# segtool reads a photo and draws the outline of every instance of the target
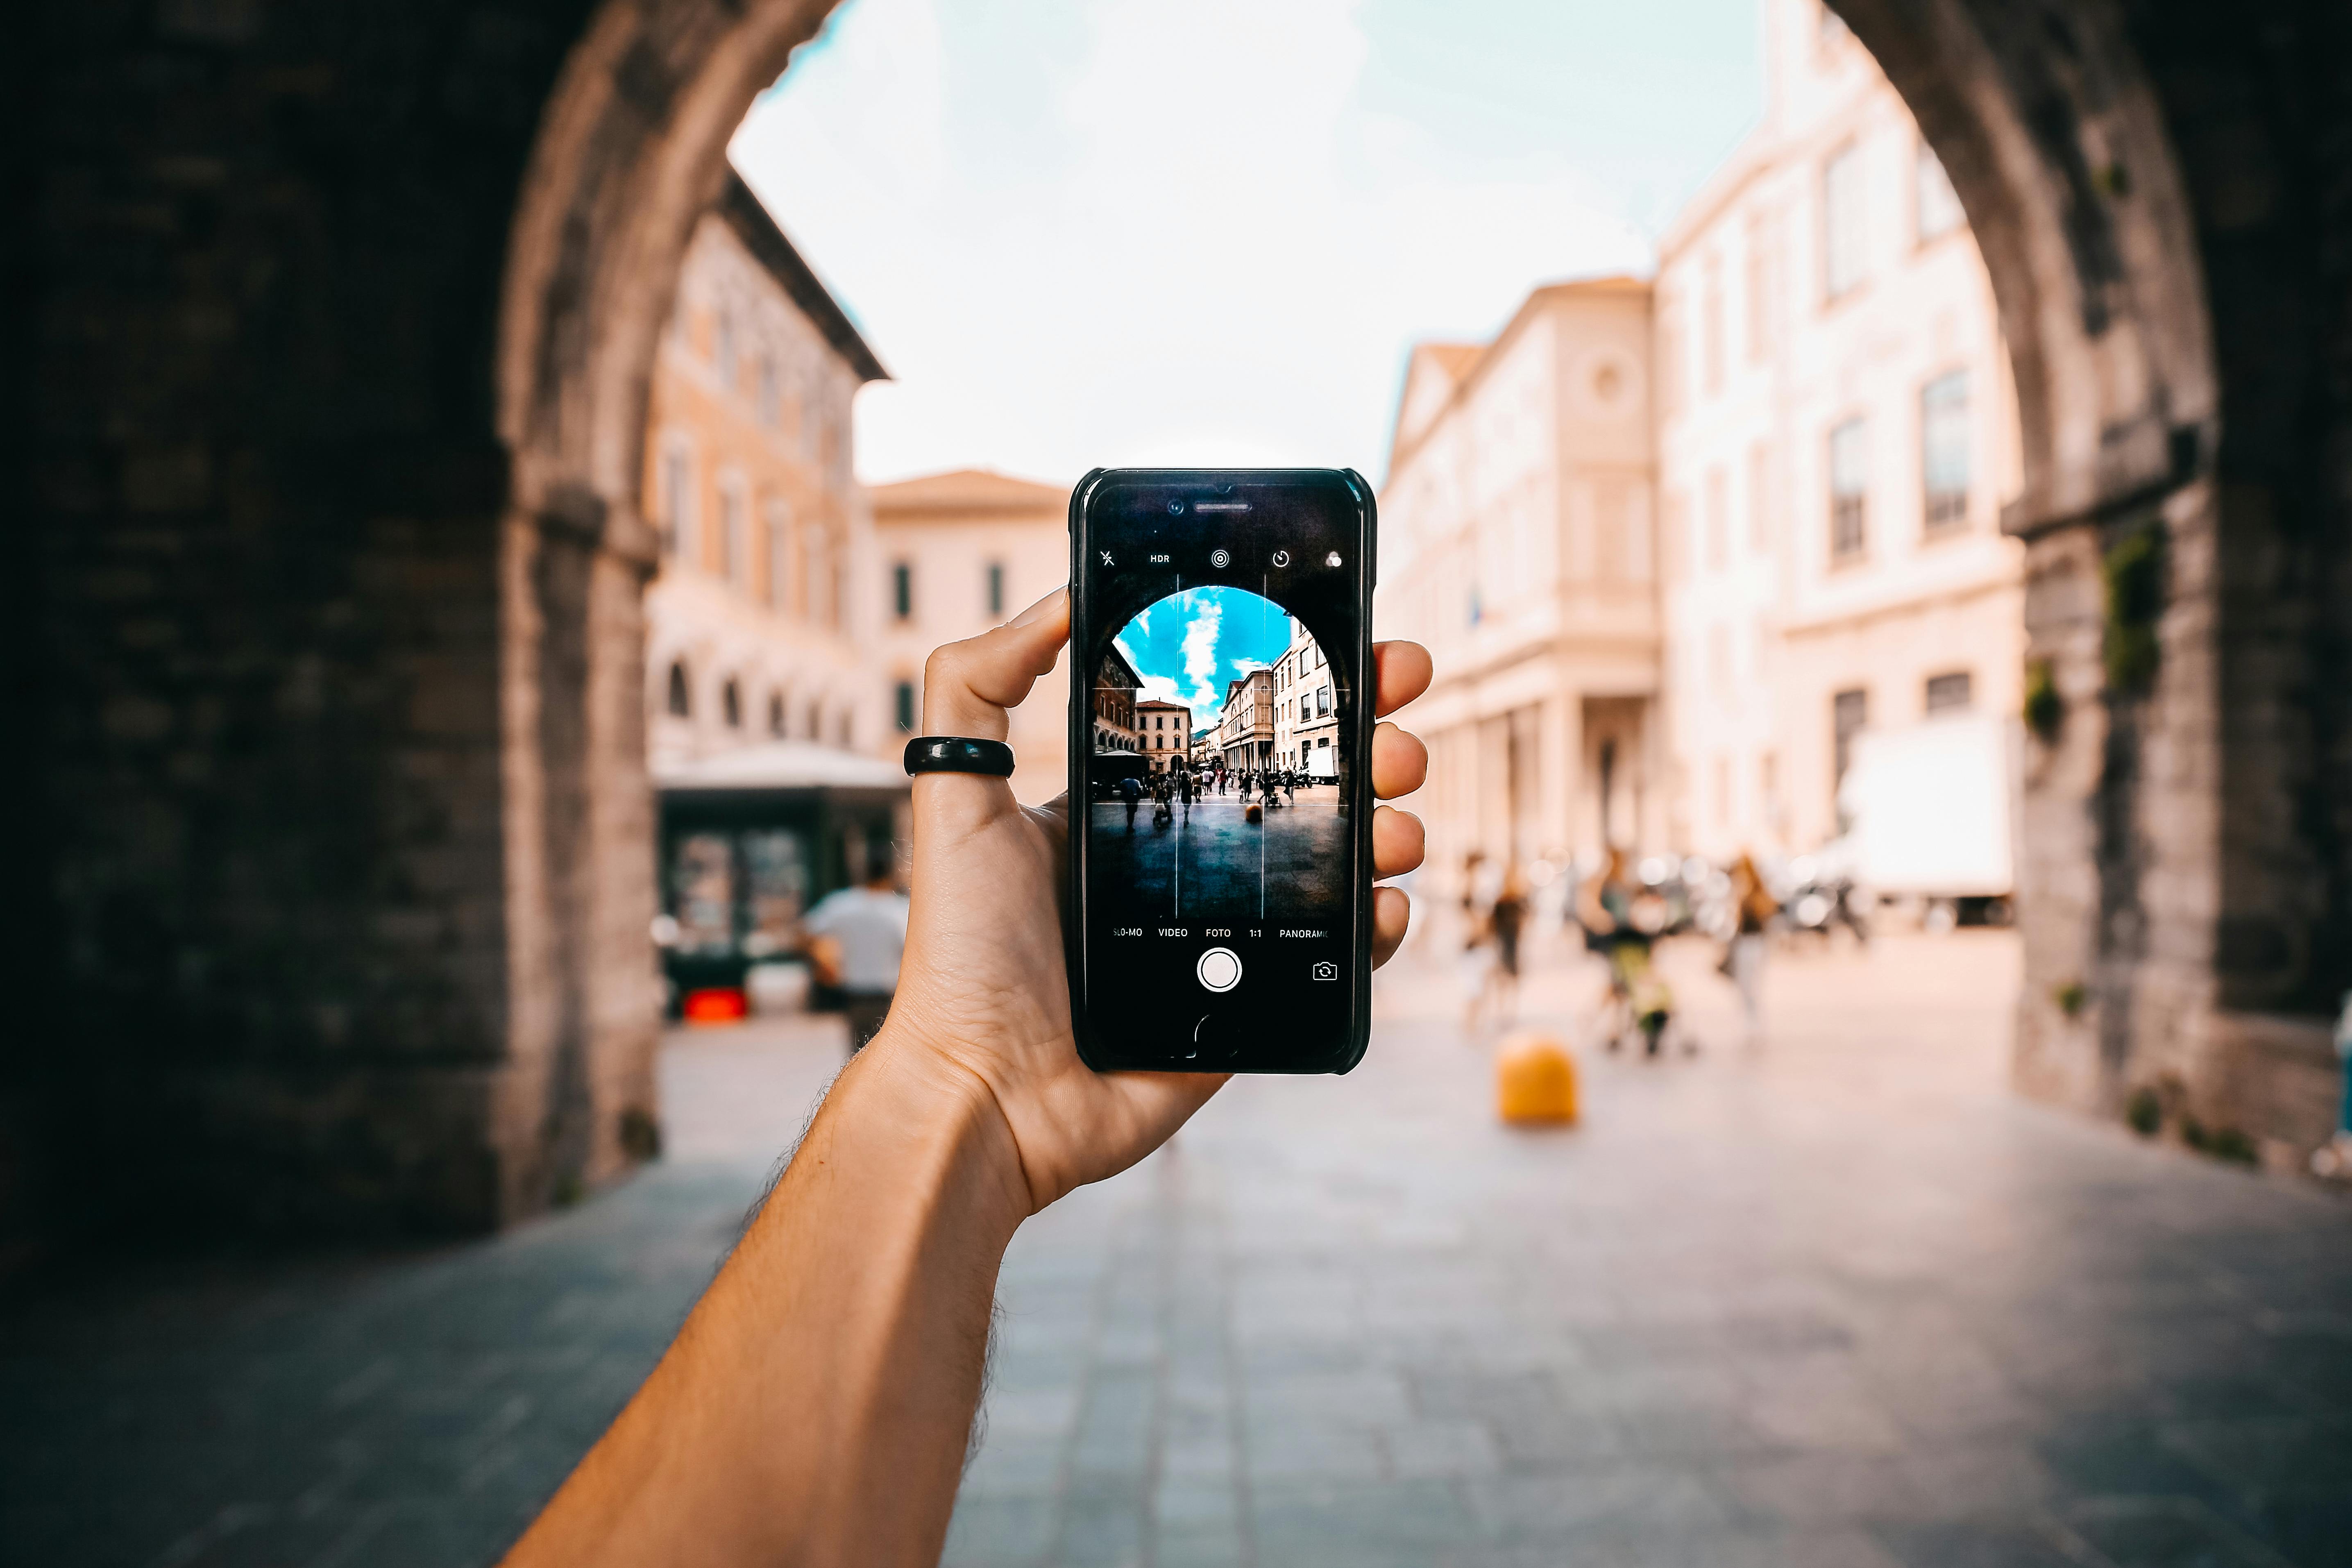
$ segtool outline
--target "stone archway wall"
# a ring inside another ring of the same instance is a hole
[[[2015,1056],[2026,1092],[2110,1114],[2146,1090],[2172,1115],[2248,1133],[2274,1163],[2293,1163],[2331,1127],[2336,1088],[2322,1016],[2352,979],[2352,754],[2347,445],[2347,244],[2352,244],[2352,25],[2337,7],[2044,0],[1834,0],[1879,59],[1952,174],[1987,259],[2018,376],[2027,482],[2005,525],[2027,542],[2029,657],[2048,685],[2027,748],[2021,899],[2028,956]]]
[[[728,132],[825,9],[799,0],[356,0],[329,7],[211,0],[100,9],[55,0],[19,21],[21,132],[0,149],[19,200],[5,230],[6,379],[32,480],[8,624],[28,700],[15,829],[28,938],[0,1059],[0,1235],[129,1224],[168,1234],[482,1229],[529,1213],[620,1168],[652,1105],[651,891],[635,602],[651,549],[630,504],[646,371],[691,215],[718,188]]]

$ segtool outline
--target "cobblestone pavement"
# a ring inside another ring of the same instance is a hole
[[[1165,1153],[1034,1220],[1008,1259],[985,1439],[969,1474],[947,1552],[950,1563],[1365,1564],[2213,1565],[2352,1563],[2352,1205],[2013,1100],[2002,1089],[2003,1017],[2016,956],[2006,937],[1962,933],[1777,961],[1765,1042],[1741,1045],[1700,952],[1669,963],[1701,1053],[1652,1062],[1582,1049],[1586,1121],[1569,1131],[1506,1131],[1492,1121],[1486,1052],[1464,1042],[1446,963],[1384,976],[1373,1055],[1348,1079],[1239,1079]],[[684,1037],[666,1060],[672,1156],[630,1185],[513,1237],[424,1257],[91,1282],[12,1312],[0,1344],[0,1559],[50,1563],[469,1563],[494,1556],[656,1356],[835,1060],[835,1035],[805,1024]],[[1573,1025],[1594,975],[1541,953],[1521,1012]]]
[[[1120,900],[1113,917],[1138,920],[1245,918],[1307,908],[1336,895],[1344,884],[1345,819],[1339,814],[1335,789],[1299,790],[1297,798],[1249,823],[1242,798],[1210,795],[1187,810],[1178,804],[1167,826],[1153,826],[1151,801],[1140,805],[1132,833],[1127,827],[1123,803],[1096,804],[1091,809],[1101,883]]]

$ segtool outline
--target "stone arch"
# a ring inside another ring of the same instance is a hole
[[[2352,659],[2350,483],[2322,455],[2352,436],[2344,386],[2350,221],[2336,199],[2352,111],[2340,87],[2352,25],[2341,13],[2257,3],[2250,11],[2141,0],[1830,0],[1900,91],[1954,182],[1985,257],[2016,375],[2026,482],[2004,525],[2026,542],[2029,657],[2049,697],[2029,752],[2020,884],[2027,942],[2015,1065],[2027,1091],[2104,1112],[2146,1089],[2256,1136],[2281,1163],[2326,1135],[2334,1084],[2320,1016],[2352,980],[2352,716],[2341,676]],[[2146,569],[2147,624],[2133,626],[2126,575]],[[2152,657],[2123,662],[2104,656],[2136,637]]]
[[[26,284],[1,296],[32,453],[19,616],[38,710],[26,857],[36,1003],[75,1005],[23,1030],[0,1081],[0,1204],[114,1211],[212,1228],[480,1228],[526,1214],[625,1164],[625,1117],[649,1105],[656,1007],[644,940],[654,900],[642,589],[657,545],[636,504],[651,362],[694,219],[719,191],[731,131],[830,9],[824,0],[545,0],[493,13],[451,0],[332,6],[172,5],[47,32],[42,68],[76,90],[36,97],[7,148],[31,194],[6,240]],[[2030,638],[2059,717],[2031,763],[2020,1073],[2035,1091],[2099,1106],[2155,1076],[2282,1147],[2325,1129],[2333,1064],[2315,1018],[2352,974],[2352,384],[2350,10],[2277,0],[1834,0],[1911,107],[1967,205],[1996,287],[2026,431],[2026,492],[2008,521],[2028,542]],[[2102,669],[2104,580],[2121,546],[2161,532],[2149,680],[2122,689]],[[814,613],[839,601],[836,552],[819,531],[798,587]],[[2092,998],[2079,1017],[2052,1000],[2069,984]]]

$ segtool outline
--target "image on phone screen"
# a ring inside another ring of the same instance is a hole
[[[1086,558],[1076,615],[1084,761],[1079,837],[1083,1037],[1105,1063],[1327,1071],[1349,1064],[1364,1011],[1359,955],[1366,879],[1358,682],[1364,658],[1363,581],[1369,521],[1349,489],[1326,483],[1212,485],[1170,476],[1099,494],[1081,521]]]

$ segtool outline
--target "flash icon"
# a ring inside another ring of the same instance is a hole
[[[1114,564],[1113,554],[1108,551],[1099,552],[1101,564],[1105,566],[1110,566]]]

